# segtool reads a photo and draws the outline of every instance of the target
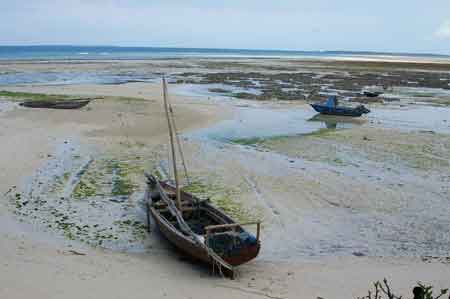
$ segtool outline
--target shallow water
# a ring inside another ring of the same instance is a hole
[[[171,88],[171,92],[178,95],[182,96],[186,96],[199,97],[197,96],[209,97],[222,100],[226,99],[231,100],[233,99],[233,93],[242,93],[240,92],[250,93],[256,95],[260,95],[261,91],[257,89],[253,88],[245,88],[224,84],[178,84]],[[210,89],[222,89],[228,92],[223,93],[211,92]]]
[[[134,82],[152,82],[157,78],[155,75],[135,72],[129,73],[94,72],[20,72],[16,73],[12,73],[0,74],[0,85],[40,84],[43,85],[59,85],[82,84],[122,84]]]
[[[311,109],[306,108],[279,109],[244,107],[237,107],[233,119],[223,121],[210,127],[193,132],[188,136],[199,138],[225,142],[231,142],[235,140],[258,138],[267,138],[281,136],[298,135],[311,133],[326,128],[342,129],[351,127],[354,124],[350,122],[337,121],[334,119],[319,119],[316,117],[317,113]]]
[[[367,123],[373,126],[391,128],[409,131],[433,131],[439,133],[450,133],[450,107],[440,107],[416,105],[410,105],[405,107],[373,108],[369,114],[360,118],[353,118],[326,116],[318,114],[308,107],[285,109],[276,109],[264,107],[236,107],[233,118],[218,123],[207,128],[201,129],[189,134],[187,136],[224,142],[230,142],[238,140],[278,137],[279,136],[294,136],[313,133],[323,129],[347,129]]]
[[[0,113],[2,113],[10,111],[15,109],[19,107],[18,103],[16,103],[8,101],[1,101],[0,99]]]
[[[393,128],[401,130],[421,130],[450,133],[450,108],[418,105],[410,105],[406,107],[393,107],[372,108],[372,113],[361,118],[339,118],[319,116],[307,106],[293,109],[279,109],[264,107],[238,107],[232,119],[221,122],[208,128],[192,132],[189,136],[199,138],[207,149],[202,151],[226,163],[226,158],[219,155],[227,155],[227,151],[233,151],[233,158],[239,160],[239,164],[253,173],[266,176],[295,176],[288,169],[309,169],[304,175],[318,176],[322,174],[339,173],[347,189],[346,182],[359,181],[368,186],[374,186],[387,192],[398,192],[399,196],[394,205],[401,207],[395,211],[386,212],[338,206],[303,211],[293,214],[274,207],[282,203],[268,198],[265,206],[275,211],[274,217],[281,220],[279,225],[276,220],[265,230],[265,238],[261,258],[269,260],[285,260],[300,259],[316,256],[357,255],[380,256],[448,256],[448,245],[450,241],[450,235],[448,231],[450,210],[446,196],[446,177],[423,177],[401,167],[394,172],[376,163],[353,157],[355,164],[343,165],[338,166],[320,162],[311,162],[270,152],[257,152],[265,157],[260,160],[251,158],[255,150],[251,148],[222,147],[220,143],[246,139],[308,134],[324,128],[333,129],[345,129],[366,123],[371,126]],[[342,191],[336,185],[323,185],[324,188],[335,188],[338,193]],[[381,206],[384,199],[379,198]],[[402,186],[409,188],[401,191]]]

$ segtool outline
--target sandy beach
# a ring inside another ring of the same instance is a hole
[[[450,280],[448,219],[450,192],[450,162],[449,65],[445,62],[362,62],[280,59],[232,60],[191,58],[187,59],[136,61],[0,62],[2,74],[20,74],[19,78],[41,78],[46,81],[0,85],[0,99],[1,174],[0,179],[0,292],[1,298],[185,298],[353,298],[365,295],[373,282],[386,277],[397,292],[412,298],[411,287],[419,281],[432,285],[437,289],[448,287]],[[209,275],[208,268],[186,259],[157,232],[146,234],[142,198],[145,184],[143,172],[162,169],[168,172],[168,138],[161,94],[160,74],[166,74],[191,178],[205,196],[240,220],[263,220],[261,255],[239,269],[237,279],[231,280]],[[373,112],[360,120],[318,119],[308,104],[315,85],[322,86],[320,97],[336,91],[345,96],[348,104],[365,103]],[[28,97],[13,92],[96,98],[89,105],[79,110],[28,109],[17,105]],[[369,100],[359,94],[362,86],[389,85],[382,100]],[[46,77],[49,72],[57,78],[54,82]],[[107,82],[125,78],[125,82]]]

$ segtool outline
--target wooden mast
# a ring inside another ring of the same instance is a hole
[[[171,149],[173,164],[173,168],[175,180],[176,188],[176,197],[177,207],[181,214],[182,216],[181,195],[181,194],[177,169],[176,155],[174,143],[174,134],[172,126],[172,123],[170,119],[169,109],[167,97],[168,97],[167,90],[167,85],[164,76],[162,80],[163,84],[163,95],[165,111],[166,112],[166,116],[168,123],[169,133],[170,139]]]

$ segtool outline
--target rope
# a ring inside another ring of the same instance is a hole
[[[222,266],[228,269],[234,273],[233,267],[224,260],[201,240],[198,235],[196,235],[185,221],[182,216],[181,211],[178,210],[173,200],[169,199],[164,189],[160,184],[157,179],[157,188],[160,194],[162,199],[166,202],[169,212],[175,217],[182,232],[191,237],[196,244],[203,248],[211,259],[213,266],[218,266],[219,272],[223,277]]]

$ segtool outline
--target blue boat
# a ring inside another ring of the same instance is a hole
[[[362,105],[355,107],[348,107],[338,106],[338,101],[336,96],[330,96],[327,100],[325,104],[311,104],[314,110],[322,114],[342,116],[360,117],[362,115],[370,112],[371,111]]]

